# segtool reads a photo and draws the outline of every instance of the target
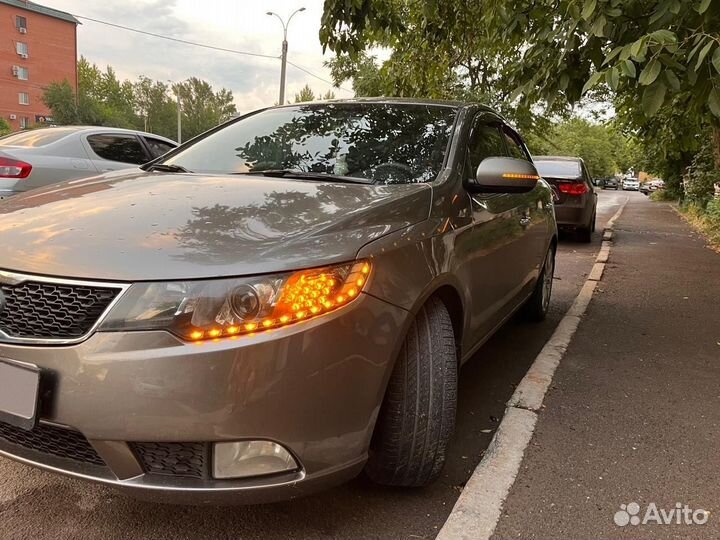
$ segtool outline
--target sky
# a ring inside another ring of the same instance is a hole
[[[176,82],[194,76],[207,80],[217,89],[224,87],[233,91],[238,112],[246,112],[276,103],[279,97],[280,56],[283,31],[279,19],[267,15],[266,11],[275,11],[284,18],[301,6],[307,9],[295,15],[288,29],[289,60],[326,80],[330,80],[329,71],[322,63],[332,57],[329,53],[323,54],[318,36],[323,0],[126,0],[120,2],[109,0],[35,0],[41,4],[74,14],[190,41],[226,48],[275,56],[279,59],[264,59],[205,49],[146,36],[81,19],[82,24],[78,28],[78,53],[101,67],[112,66],[121,78],[135,80],[142,75],[158,80]],[[288,65],[287,72],[286,99],[290,100],[307,83],[317,95],[332,89],[338,98],[354,96],[349,82],[342,85],[345,89],[333,89],[331,85]]]

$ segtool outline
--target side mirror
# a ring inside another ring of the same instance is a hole
[[[469,191],[480,193],[484,192],[511,193],[526,192],[532,190],[536,185],[540,177],[537,170],[533,164],[525,160],[506,157],[491,157],[483,160],[477,170],[475,182],[467,182],[466,187]]]

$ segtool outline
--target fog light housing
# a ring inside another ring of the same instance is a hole
[[[213,478],[219,479],[246,478],[292,471],[299,469],[299,465],[290,453],[285,448],[278,444],[270,441],[243,441],[239,442],[223,442],[214,444],[213,459]]]

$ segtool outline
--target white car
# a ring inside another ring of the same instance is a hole
[[[622,189],[628,191],[640,191],[640,183],[638,178],[627,178],[623,180]]]
[[[0,199],[33,189],[63,181],[78,179],[116,170],[134,167],[152,160],[177,147],[177,143],[169,139],[153,134],[116,128],[71,126],[67,127],[55,127],[19,132],[0,138]]]

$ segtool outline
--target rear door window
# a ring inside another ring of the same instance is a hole
[[[468,147],[465,176],[469,180],[474,180],[476,176],[476,172],[478,167],[483,160],[489,157],[507,157],[507,152],[500,129],[498,124],[485,122],[481,120],[473,129]]]
[[[149,148],[153,159],[161,156],[165,154],[171,150],[175,148],[175,146],[165,141],[149,137],[143,137]]]
[[[137,137],[133,135],[117,134],[97,134],[88,136],[87,140],[94,153],[99,157],[106,160],[134,164],[142,164],[148,162],[149,158]]]
[[[503,134],[507,146],[508,152],[510,157],[527,161],[531,161],[528,155],[523,148],[518,136],[510,131],[508,128],[503,128]]]

